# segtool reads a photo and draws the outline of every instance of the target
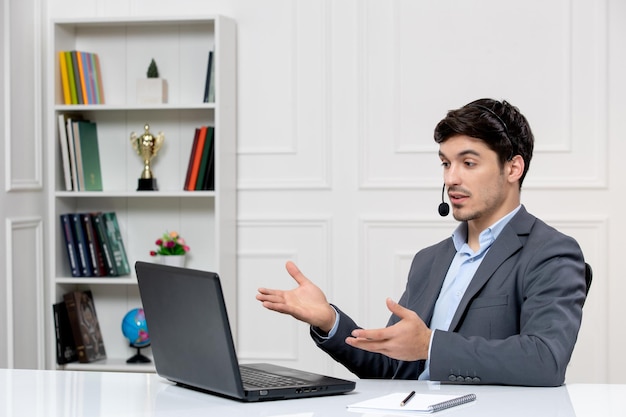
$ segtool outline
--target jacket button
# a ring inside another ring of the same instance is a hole
[[[461,376],[457,376],[456,381],[459,382],[464,382],[465,380],[465,378]]]
[[[469,377],[465,377],[465,382],[467,383],[471,383],[473,382],[473,378],[468,376]]]
[[[478,377],[474,377],[472,382],[476,383],[480,383],[481,381],[482,380]]]
[[[450,380],[448,381],[455,382],[456,380],[456,376],[452,374],[450,374],[448,378]]]

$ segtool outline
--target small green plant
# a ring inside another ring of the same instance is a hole
[[[159,78],[159,74],[158,69],[156,63],[154,59],[152,59],[149,65],[147,72],[147,78]]]

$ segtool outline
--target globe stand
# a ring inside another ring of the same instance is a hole
[[[150,363],[151,361],[149,358],[142,354],[141,353],[141,348],[143,347],[147,347],[148,345],[140,347],[135,346],[131,344],[130,346],[135,348],[137,349],[137,353],[128,359],[127,359],[126,363],[131,364],[133,364]]]

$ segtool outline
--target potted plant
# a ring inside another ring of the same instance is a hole
[[[154,242],[158,249],[150,251],[150,255],[157,258],[160,263],[183,267],[185,263],[186,255],[190,249],[185,240],[175,231],[166,232]]]
[[[146,74],[146,78],[137,79],[137,102],[141,104],[161,104],[167,102],[167,84],[166,80],[159,77],[159,73],[157,65],[153,57],[150,63]]]

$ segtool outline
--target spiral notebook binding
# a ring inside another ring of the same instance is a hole
[[[476,394],[468,394],[446,401],[429,406],[429,412],[435,412],[450,408],[456,406],[468,403],[476,399]]]

